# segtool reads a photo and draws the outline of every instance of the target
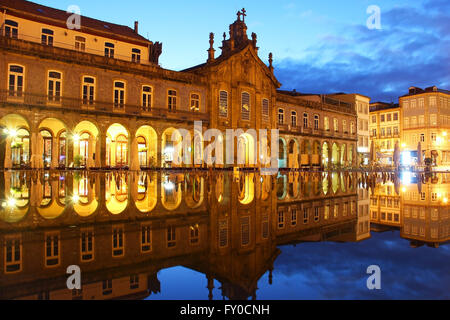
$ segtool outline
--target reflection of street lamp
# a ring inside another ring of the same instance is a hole
[[[16,200],[13,198],[9,198],[7,202],[8,207],[9,207],[11,208],[16,206]]]
[[[79,195],[75,194],[74,194],[72,198],[73,203],[78,203],[80,199]]]
[[[80,136],[78,134],[74,134],[76,135],[73,135],[73,138],[74,142],[78,142],[80,140]]]
[[[4,133],[10,137],[14,138],[17,137],[17,133],[18,134],[16,130],[14,129],[9,130],[5,128],[3,131],[4,131]]]

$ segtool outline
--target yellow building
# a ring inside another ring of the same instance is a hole
[[[432,166],[438,166],[442,168],[450,168],[450,91],[440,89],[436,87],[430,87],[425,89],[421,89],[416,87],[411,87],[408,94],[402,96],[399,100],[402,111],[402,147],[404,151],[417,152],[420,141],[422,153],[422,164],[427,158],[431,159]]]
[[[401,108],[396,104],[390,104],[379,102],[370,104],[370,133],[371,141],[374,145],[373,149],[377,160],[379,164],[389,166],[393,165],[393,158],[396,144],[398,143],[400,149],[401,129]]]

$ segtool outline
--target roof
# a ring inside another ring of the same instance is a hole
[[[406,97],[420,94],[427,93],[439,93],[450,94],[450,91],[448,90],[438,88],[435,86],[428,87],[424,89],[417,87],[412,86],[412,87],[409,88],[409,90],[408,94],[402,96],[399,98]]]
[[[396,109],[400,107],[399,104],[390,103],[382,102],[376,102],[370,104],[370,112],[381,111],[381,110]]]
[[[2,12],[6,9],[7,13],[21,18],[35,20],[39,22],[66,28],[68,18],[74,13],[68,13],[65,11],[48,7],[28,1],[22,0],[0,0],[0,8]],[[96,35],[112,38],[119,38],[123,41],[127,38],[142,45],[147,45],[151,42],[137,33],[131,28],[127,26],[115,24],[87,17],[81,15],[81,28],[80,32],[98,34]]]

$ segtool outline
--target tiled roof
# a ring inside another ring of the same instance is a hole
[[[2,12],[6,9],[8,14],[17,15],[23,18],[30,18],[45,23],[61,26],[66,26],[66,21],[72,14],[62,10],[52,8],[27,1],[21,0],[0,0],[0,8]],[[120,37],[124,37],[134,41],[147,43],[145,45],[151,42],[150,41],[141,36],[128,26],[119,25],[83,16],[81,16],[81,28],[80,32],[92,33],[93,31],[103,35],[109,34],[111,38]]]

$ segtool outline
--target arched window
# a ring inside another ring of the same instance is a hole
[[[199,112],[200,110],[200,95],[198,94],[194,94],[193,92],[190,97],[190,107],[191,111],[195,112]]]
[[[48,76],[48,101],[51,102],[57,102],[57,103],[61,101],[62,75],[60,72],[54,71],[49,71]]]
[[[250,94],[246,92],[244,92],[242,93],[241,110],[242,116],[242,120],[250,120]]]
[[[173,90],[169,90],[168,93],[168,109],[171,111],[175,111],[177,108],[177,91]]]
[[[9,96],[12,97],[21,97],[23,96],[24,86],[24,76],[25,78],[24,71],[24,67],[17,65],[10,65],[9,68],[8,86],[9,90]]]
[[[42,29],[41,39],[41,43],[44,45],[53,46],[53,39],[54,31],[49,29]]]
[[[10,37],[16,39],[18,39],[18,23],[14,21],[10,20],[5,20],[5,35],[6,37]]]
[[[330,131],[330,124],[329,119],[328,117],[324,117],[324,130],[329,131]]]
[[[284,124],[284,109],[280,108],[278,111],[278,122],[280,125]]]
[[[123,109],[125,104],[125,83],[121,81],[115,81],[114,84],[114,107],[116,108]]]
[[[308,115],[309,114],[305,113],[303,115],[303,128],[307,129],[309,127],[308,122],[309,122]]]
[[[219,96],[219,116],[222,117],[227,118],[228,116],[228,92],[226,91],[220,91]]]
[[[141,136],[139,136],[138,138],[137,136],[139,162],[141,167],[147,167],[148,165],[148,160],[147,162],[148,156],[147,158],[148,150],[147,144],[145,138]]]
[[[263,117],[267,118],[268,116],[269,118],[269,100],[267,99],[263,99],[262,102],[262,113]]]
[[[118,167],[122,167],[127,165],[127,160],[128,144],[128,140],[126,136],[122,134],[117,137],[116,142],[116,164]]]
[[[150,111],[152,107],[152,98],[153,88],[149,86],[143,86],[142,91],[142,107],[144,111]]]
[[[319,115],[315,115],[314,118],[314,128],[315,130],[319,130],[320,120],[320,119]]]
[[[114,58],[115,49],[115,45],[111,43],[107,42],[106,41],[104,50],[105,54],[105,57]]]
[[[86,76],[83,79],[82,92],[82,96],[83,104],[86,105],[88,104],[91,105],[94,103],[95,97],[95,78]]]
[[[296,111],[292,111],[291,114],[291,123],[292,127],[297,127],[297,113]]]

